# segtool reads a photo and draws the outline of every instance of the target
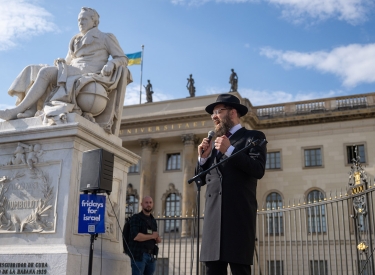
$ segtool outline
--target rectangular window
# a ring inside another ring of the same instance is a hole
[[[162,275],[168,275],[169,273],[169,258],[160,258],[160,256],[156,262],[156,270],[155,274]]]
[[[274,261],[272,260],[273,261],[268,261],[268,275],[282,275],[284,274],[283,269],[283,261],[279,261],[279,260]]]
[[[167,157],[166,170],[180,170],[181,168],[181,162],[180,153],[176,153],[172,154],[167,154]]]
[[[269,234],[276,235],[283,234],[283,214],[282,212],[278,212],[278,213],[267,214],[267,219],[268,227],[267,225],[268,233]]]
[[[267,153],[266,169],[279,169],[281,168],[280,157],[280,152],[269,152],[271,153]]]
[[[355,157],[358,156],[360,157],[360,163],[366,163],[365,147],[362,143],[361,145],[351,146],[346,146],[347,156],[347,164],[352,164]],[[355,153],[355,147],[357,147],[357,153]]]
[[[310,275],[327,274],[328,274],[328,265],[326,260],[311,260],[310,263]]]
[[[309,233],[319,233],[326,232],[325,205],[320,205],[322,206],[315,206],[307,208],[307,212],[308,230]]]
[[[304,155],[305,167],[311,167],[318,166],[322,166],[322,162],[321,149],[319,148],[315,148],[317,149],[305,149],[304,151]]]
[[[363,272],[359,274],[364,275],[368,275],[371,274],[367,271],[370,269],[369,266],[371,261],[366,262],[368,261],[366,260],[360,260],[360,271],[361,271]]]
[[[139,161],[138,163],[129,167],[129,173],[139,173],[139,165],[140,167],[139,163],[140,165]]]

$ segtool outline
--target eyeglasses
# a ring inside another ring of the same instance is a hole
[[[216,115],[220,114],[222,110],[228,110],[228,108],[223,108],[215,110],[214,110],[211,116],[212,119],[215,115]]]

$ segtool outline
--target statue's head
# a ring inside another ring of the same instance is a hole
[[[80,31],[84,34],[91,29],[98,26],[99,24],[99,19],[100,17],[96,10],[91,8],[86,7],[83,7],[82,6],[81,11],[78,16],[78,26]]]
[[[39,144],[35,144],[34,147],[34,152],[39,152],[41,149],[41,145]]]

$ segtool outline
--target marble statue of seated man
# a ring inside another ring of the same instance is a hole
[[[27,66],[18,76],[12,84],[8,92],[11,96],[15,95],[18,97],[17,106],[13,108],[4,110],[0,110],[0,118],[7,120],[30,117],[34,116],[38,109],[40,111],[40,101],[43,100],[42,104],[60,102],[73,106],[69,111],[80,113],[80,109],[76,103],[77,87],[82,86],[85,81],[81,82],[82,77],[87,79],[89,77],[96,83],[98,82],[104,86],[107,92],[114,88],[119,78],[117,70],[127,66],[128,59],[121,48],[114,34],[104,33],[98,29],[99,21],[99,14],[92,8],[83,7],[80,12],[78,18],[78,25],[80,32],[70,40],[68,53],[65,59],[59,58],[55,60],[55,66],[37,65]]]

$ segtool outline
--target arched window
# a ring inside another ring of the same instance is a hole
[[[126,211],[125,213],[126,217],[132,216],[134,214],[138,212],[139,202],[138,197],[139,199],[138,193],[137,195],[137,190],[133,188],[133,186],[130,182],[127,187],[126,198]]]
[[[325,205],[318,205],[307,208],[307,216],[308,232],[311,233],[319,233],[326,232],[326,214]],[[323,193],[318,190],[314,190],[310,192],[309,191],[307,198],[307,202],[310,203],[318,202],[324,200],[324,196]]]
[[[138,199],[133,195],[128,195],[126,199],[126,216],[130,216],[138,212]]]
[[[283,232],[283,213],[281,212],[275,212],[277,211],[267,214],[267,228],[268,234],[282,234]],[[269,210],[274,210],[281,209],[283,205],[281,195],[275,192],[272,192],[267,196],[266,201],[266,209]]]
[[[177,193],[172,193],[167,196],[167,197],[165,201],[165,215],[167,218],[170,217],[179,217],[181,212],[181,208],[180,197]],[[165,225],[165,232],[179,232],[180,226],[180,221],[175,219],[169,219],[171,220],[166,220]]]

